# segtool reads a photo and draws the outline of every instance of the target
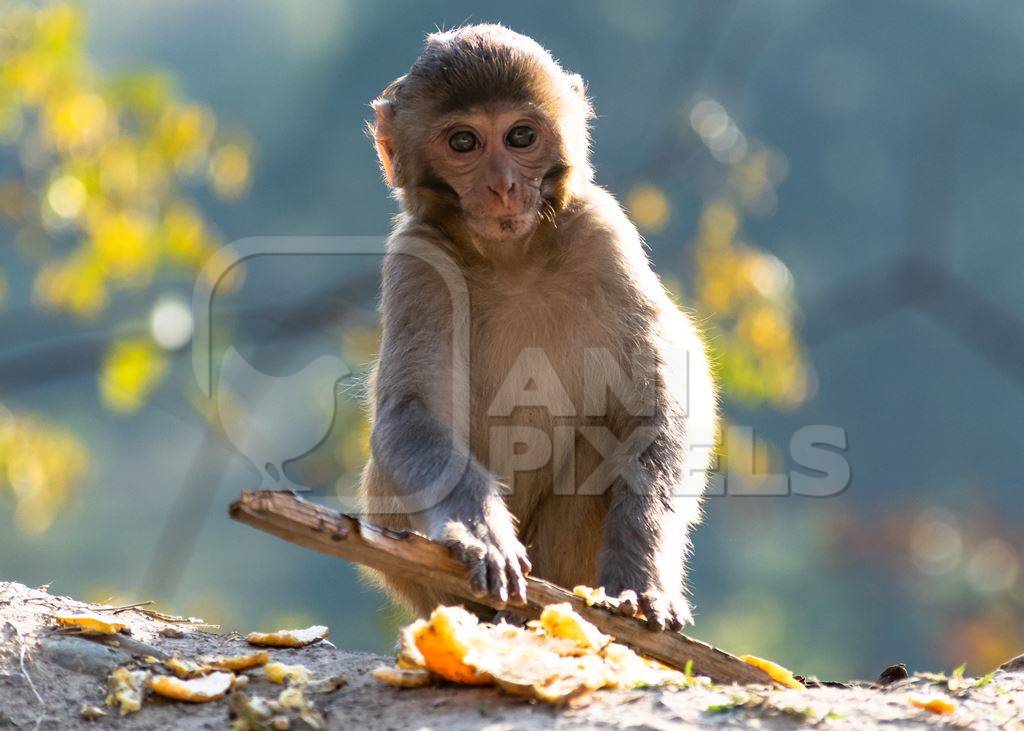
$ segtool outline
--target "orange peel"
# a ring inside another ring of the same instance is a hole
[[[482,685],[490,683],[491,679],[464,662],[464,658],[471,648],[473,642],[479,639],[479,624],[476,617],[460,607],[441,607],[434,610],[429,619],[413,632],[416,647],[422,655],[424,667],[434,674],[457,683],[473,685]]]
[[[163,665],[181,679],[193,678],[209,672],[209,668],[195,661],[182,658],[177,655],[173,655],[163,661]]]
[[[909,704],[917,708],[934,714],[945,715],[952,714],[956,712],[958,705],[956,701],[944,696],[938,695],[934,696],[913,696],[908,699]]]
[[[301,683],[307,683],[311,678],[311,673],[309,669],[300,664],[290,665],[278,662],[272,662],[264,665],[264,674],[267,680],[276,684],[284,684],[288,682]]]
[[[194,703],[203,703],[217,700],[225,696],[232,686],[234,677],[231,673],[223,672],[214,672],[207,675],[190,679],[184,679],[172,676],[153,676],[149,681],[149,687],[154,693],[170,699]]]
[[[106,705],[111,707],[118,706],[121,717],[140,710],[150,676],[150,672],[145,670],[131,670],[123,665],[114,669],[108,676],[108,687],[110,691],[105,700]]]
[[[324,639],[329,635],[329,630],[326,626],[317,625],[297,630],[280,630],[268,633],[252,632],[245,637],[250,644],[261,646],[282,647],[301,647],[309,645]]]
[[[607,594],[603,586],[595,589],[584,585],[578,585],[573,588],[573,594],[578,597],[584,600],[588,607],[594,605],[608,602],[610,598]]]
[[[265,665],[269,662],[269,657],[268,653],[264,651],[236,656],[213,656],[199,659],[207,666],[218,670],[237,672],[246,670]]]
[[[57,613],[55,617],[60,625],[66,627],[75,627],[85,631],[109,635],[115,634],[126,629],[127,624],[113,620],[108,616],[90,612]]]
[[[602,688],[620,689],[642,687],[687,687],[694,681],[682,673],[640,656],[624,645],[614,642],[575,612],[568,603],[546,607],[540,620],[532,622],[525,628],[507,624],[480,623],[474,615],[459,607],[437,607],[428,620],[421,620],[406,628],[400,637],[397,668],[377,668],[372,674],[377,681],[401,687],[418,687],[431,681],[431,675],[467,685],[495,684],[508,693],[557,704],[572,702],[578,696]],[[407,647],[410,635],[415,647]]]
[[[378,682],[400,688],[410,688],[423,687],[432,683],[432,677],[429,671],[422,669],[407,669],[399,667],[380,666],[371,671],[371,677]]]
[[[772,661],[750,655],[742,655],[739,659],[763,671],[773,680],[788,688],[801,690],[805,688],[803,684],[795,678],[794,674],[784,667]]]
[[[590,649],[600,649],[609,643],[612,638],[600,632],[596,626],[586,620],[574,611],[569,603],[547,605],[540,615],[540,625],[545,632],[552,637],[572,640],[582,647]]]

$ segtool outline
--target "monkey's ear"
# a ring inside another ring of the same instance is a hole
[[[369,126],[387,184],[392,187],[396,187],[394,138],[393,131],[394,107],[392,101],[382,96],[371,104],[375,113],[375,121]]]

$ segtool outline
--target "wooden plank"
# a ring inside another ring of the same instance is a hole
[[[462,564],[453,559],[445,548],[416,533],[392,531],[329,509],[286,492],[257,491],[244,493],[229,507],[232,518],[307,548],[368,566],[387,574],[403,576],[473,602],[504,608],[487,598],[475,597],[470,590]],[[614,614],[600,607],[588,607],[584,601],[567,590],[542,579],[527,576],[527,606],[514,608],[517,612],[535,618],[547,604],[568,602],[580,614],[599,628],[642,654],[680,670],[691,660],[694,673],[709,676],[714,682],[768,685],[773,683],[764,672],[719,649],[680,633],[651,631],[641,620]]]

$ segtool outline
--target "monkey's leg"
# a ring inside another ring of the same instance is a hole
[[[494,610],[482,605],[470,604],[460,597],[437,590],[405,578],[386,575],[374,570],[360,567],[360,573],[382,588],[394,602],[409,610],[416,617],[427,617],[439,605],[462,605],[478,614],[482,619],[489,619],[494,616]]]
[[[550,495],[541,501],[528,519],[520,518],[523,541],[528,547],[533,568],[532,574],[570,589],[577,585],[597,586],[597,560],[602,541],[602,531],[609,504],[608,496],[564,495]]]

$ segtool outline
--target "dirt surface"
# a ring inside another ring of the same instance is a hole
[[[580,701],[580,708],[556,708],[509,697],[496,690],[442,685],[405,691],[378,684],[370,676],[371,669],[390,660],[375,655],[347,652],[324,643],[299,649],[269,650],[272,661],[306,665],[318,676],[346,675],[349,684],[331,693],[312,696],[330,729],[532,729],[565,728],[660,729],[711,726],[769,728],[848,728],[897,727],[1024,728],[1024,671],[1000,670],[988,680],[917,676],[884,687],[818,688],[801,691],[747,687],[697,687],[675,691],[657,689],[597,692]],[[0,582],[0,728],[83,729],[230,729],[227,700],[194,705],[149,697],[139,712],[123,717],[104,705],[107,673],[135,657],[178,654],[184,657],[244,654],[253,650],[240,635],[222,635],[157,620],[134,609],[117,612],[18,584]],[[130,636],[118,637],[118,648],[56,631],[54,613],[70,609],[90,610],[112,615],[129,626]],[[954,700],[956,712],[945,716],[914,708],[909,699],[938,696]],[[248,672],[247,694],[276,698],[282,687],[269,684],[258,669]],[[101,707],[111,715],[90,722],[80,717],[83,706]],[[290,729],[309,728],[293,715]]]

